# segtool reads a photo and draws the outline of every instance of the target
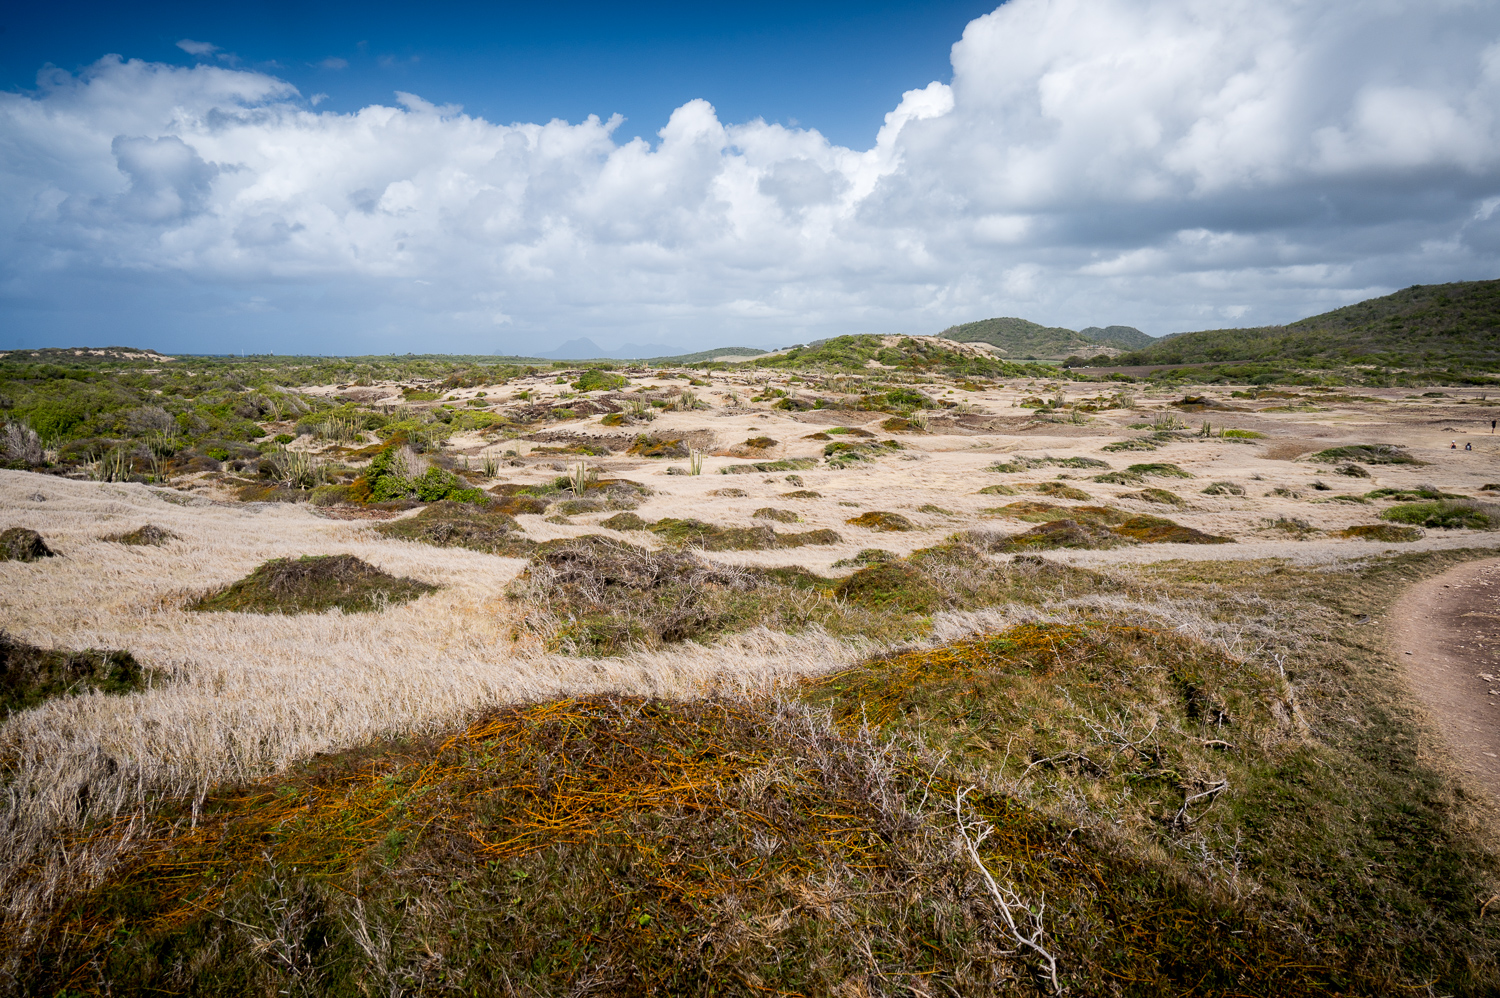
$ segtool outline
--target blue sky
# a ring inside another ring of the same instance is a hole
[[[785,4],[731,7],[339,5],[7,7],[0,28],[0,347],[123,343],[181,352],[542,352],[579,338],[670,352],[728,345],[775,346],[845,333],[935,333],[954,323],[1007,314],[1059,326],[1130,324],[1151,333],[1284,322],[1411,285],[1500,277],[1500,4],[1478,0],[1214,0],[1011,0],[1003,5]]]
[[[395,90],[416,93],[435,104],[460,104],[470,113],[501,123],[625,115],[625,134],[652,137],[676,107],[696,97],[713,103],[725,121],[767,120],[815,128],[838,144],[866,148],[903,91],[951,76],[948,50],[970,20],[994,8],[987,2],[796,3],[780,1],[751,4],[281,3],[11,4],[0,18],[0,88],[30,89],[43,63],[77,71],[107,53],[182,65],[199,61],[177,46],[183,38],[216,46],[202,61],[265,71],[287,80],[308,96],[325,93],[322,109],[348,111],[390,99]]]

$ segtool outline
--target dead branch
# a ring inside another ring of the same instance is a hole
[[[992,827],[981,819],[965,820],[963,810],[966,796],[976,788],[971,786],[955,793],[955,810],[958,831],[971,860],[978,870],[995,902],[1011,938],[1019,946],[1032,950],[1045,961],[1053,992],[1060,995],[1061,989],[1058,982],[1056,957],[1041,944],[1045,934],[1042,919],[1046,902],[1041,902],[1035,912],[1009,887],[1001,888],[985,865],[977,849],[993,831]],[[1022,932],[1016,921],[1016,911],[1025,912],[1031,923],[1029,935]]]

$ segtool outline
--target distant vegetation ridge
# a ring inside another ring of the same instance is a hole
[[[1387,296],[1371,299],[1285,325],[1243,329],[1224,329],[1176,334],[1117,358],[1115,363],[1123,365],[1190,364],[1251,361],[1312,364],[1316,366],[1359,365],[1404,368],[1456,367],[1493,369],[1500,366],[1500,280],[1414,286]]]
[[[1126,326],[1090,327],[1082,332],[1060,327],[1048,327],[1017,317],[997,317],[953,326],[939,333],[941,337],[959,342],[984,342],[996,347],[1011,359],[1055,359],[1073,355],[1087,356],[1099,353],[1101,347],[1111,350],[1138,349],[1155,341],[1151,337],[1137,329]]]

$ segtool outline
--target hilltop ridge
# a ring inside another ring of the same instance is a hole
[[[1009,359],[1061,359],[1070,355],[1092,356],[1102,353],[1109,355],[1125,350],[1138,349],[1154,342],[1153,338],[1133,327],[1126,326],[1092,327],[1079,331],[1058,327],[1049,327],[1017,317],[997,317],[952,326],[937,335],[943,338],[962,343],[982,342],[993,346]]]
[[[1500,279],[1435,285],[1415,285],[1392,294],[1359,302],[1285,325],[1177,333],[1115,359],[1121,365],[1189,364],[1264,361],[1317,366],[1450,367],[1493,369],[1500,367]]]

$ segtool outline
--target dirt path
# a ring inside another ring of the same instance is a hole
[[[1500,558],[1465,564],[1415,586],[1393,609],[1391,637],[1394,652],[1405,663],[1416,694],[1430,709],[1438,725],[1453,746],[1460,765],[1500,803]]]

